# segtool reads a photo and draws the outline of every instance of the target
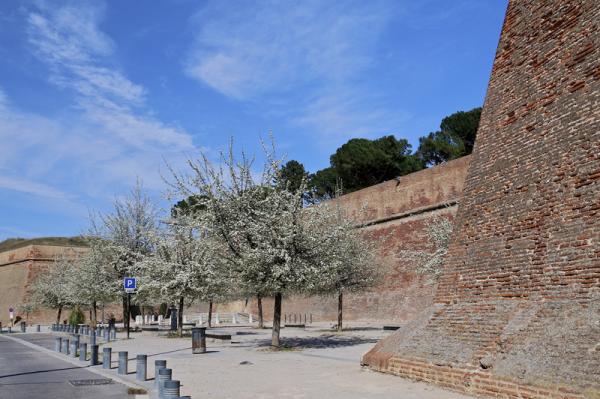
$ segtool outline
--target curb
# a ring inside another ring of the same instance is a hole
[[[80,361],[60,354],[56,352],[38,345],[31,343],[13,336],[2,334],[2,337],[7,338],[32,349],[37,350],[53,357],[74,365],[79,366],[79,368],[88,370],[93,373],[97,374],[106,378],[109,378],[130,388],[138,389],[142,389],[148,392],[148,397],[153,397],[154,392],[152,387],[145,386],[122,378],[110,372],[104,371],[101,364],[94,366],[88,365],[90,364],[85,365]]]

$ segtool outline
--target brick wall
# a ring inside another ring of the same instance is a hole
[[[456,219],[455,232],[435,298],[436,305],[413,326],[381,342],[363,358],[363,362],[376,369],[413,378],[423,378],[457,390],[469,391],[459,379],[451,379],[448,368],[457,373],[483,373],[489,379],[466,383],[478,395],[498,397],[599,397],[600,393],[600,169],[600,0],[558,1],[513,0],[509,4],[487,94],[474,152]],[[491,385],[498,389],[500,383],[510,385],[507,392],[490,390]],[[410,359],[421,359],[417,367],[409,363]]]

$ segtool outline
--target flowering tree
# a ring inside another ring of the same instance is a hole
[[[94,226],[95,231],[94,235],[103,239],[106,245],[103,250],[110,254],[107,258],[109,260],[108,264],[113,270],[116,284],[120,285],[124,278],[131,274],[136,263],[142,261],[144,256],[150,254],[153,249],[153,238],[156,232],[157,211],[150,199],[144,194],[141,184],[139,180],[127,198],[114,201],[114,208],[112,213],[106,214],[100,216],[101,223]],[[127,296],[123,291],[119,290],[122,296],[123,312],[125,327],[128,333],[130,324],[130,315],[127,305]]]
[[[121,286],[115,269],[109,265],[116,263],[119,252],[114,249],[111,243],[97,236],[89,235],[86,239],[90,250],[74,264],[74,275],[70,282],[71,294],[77,303],[90,308],[91,312],[91,324],[95,327],[97,323],[97,306],[99,302],[107,303],[113,300],[119,296]]]
[[[222,256],[239,284],[240,292],[258,294],[262,296],[271,295],[275,298],[272,337],[271,345],[279,348],[282,298],[284,294],[311,292],[319,285],[320,271],[325,270],[327,260],[330,255],[330,245],[336,245],[335,240],[323,239],[326,229],[315,229],[323,212],[305,212],[302,196],[306,191],[306,182],[302,181],[296,189],[281,187],[280,162],[275,156],[273,149],[267,149],[264,154],[266,159],[259,177],[255,177],[252,168],[253,161],[243,154],[240,160],[235,159],[231,145],[229,151],[221,154],[219,166],[213,165],[204,154],[200,160],[188,162],[192,172],[186,176],[173,173],[172,188],[179,197],[198,197],[204,210],[194,220],[199,229],[220,240],[226,249]]]
[[[343,293],[365,290],[373,286],[381,275],[381,266],[376,257],[377,246],[374,240],[365,239],[364,232],[359,229],[354,221],[346,217],[338,202],[330,201],[307,209],[307,216],[310,220],[320,239],[319,245],[323,247],[322,267],[320,268],[316,277],[318,282],[312,293],[321,294],[333,294],[338,296],[338,315],[337,330],[342,332],[343,322]]]
[[[443,217],[437,217],[429,220],[425,230],[429,243],[428,249],[420,250],[403,250],[400,254],[410,260],[414,261],[416,265],[416,273],[423,274],[429,275],[434,280],[438,278],[442,272],[443,260],[448,250],[453,228],[453,224],[451,220]]]
[[[220,255],[221,244],[209,235],[196,229],[192,222],[192,217],[180,212],[166,222],[167,228],[156,235],[154,245],[155,251],[136,265],[140,275],[139,296],[149,296],[166,301],[179,303],[178,324],[178,334],[182,336],[183,311],[185,303],[189,304],[195,300],[211,301],[225,294],[229,280],[223,271]]]
[[[36,306],[54,309],[57,310],[56,324],[60,324],[61,315],[64,308],[74,305],[76,301],[72,294],[71,284],[74,268],[75,270],[74,260],[65,256],[60,256],[55,259],[53,263],[45,272],[39,273],[32,283],[29,291],[30,299],[30,303]]]

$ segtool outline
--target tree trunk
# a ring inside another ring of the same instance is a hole
[[[282,293],[276,293],[275,296],[274,309],[273,320],[272,337],[272,341],[271,346],[274,347],[279,348],[280,344],[280,329],[281,323]]]
[[[342,290],[339,291],[338,302],[338,316],[337,331],[341,333],[343,326],[343,294]]]
[[[97,302],[95,301],[92,302],[91,313],[91,323],[93,328],[96,328],[97,322]]]
[[[179,304],[178,321],[178,334],[181,338],[183,334],[183,314],[184,302],[184,298],[182,295],[179,300]]]
[[[61,315],[62,311],[62,306],[60,306],[58,307],[57,318],[57,324],[60,324]]]
[[[213,302],[211,301],[209,301],[208,318],[208,328],[211,328],[212,318],[212,314]]]
[[[258,295],[257,296],[258,318],[258,328],[263,329],[264,327],[263,311],[262,302],[262,298],[260,294]]]

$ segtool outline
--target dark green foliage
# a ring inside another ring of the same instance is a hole
[[[202,197],[195,196],[191,196],[178,202],[171,208],[171,216],[175,217],[178,215],[186,215],[188,216],[195,213],[205,209],[206,208]]]
[[[288,189],[292,192],[296,191],[300,188],[303,181],[308,178],[308,174],[305,169],[303,164],[295,160],[289,160],[286,164],[282,166],[278,183],[284,188]]]
[[[78,307],[77,307],[72,310],[68,320],[68,323],[75,326],[81,324],[85,323],[85,316],[82,310]]]
[[[319,198],[332,197],[337,187],[343,187],[343,192],[346,193],[354,191],[419,170],[423,168],[422,162],[411,154],[411,145],[404,139],[397,140],[394,136],[385,136],[375,140],[363,139],[352,139],[340,147],[330,158],[331,167],[322,170],[311,176],[311,186],[314,190],[314,195]]]
[[[310,175],[309,185],[312,191],[310,194],[313,200],[332,198],[335,196],[336,190],[340,183],[336,172],[332,166],[318,171],[314,174]]]
[[[440,131],[430,133],[428,136],[419,138],[420,144],[417,153],[418,157],[427,165],[435,165],[470,154],[472,152],[479,123],[481,112],[481,108],[476,108],[466,112],[460,111],[455,113],[443,119],[440,125]]]

